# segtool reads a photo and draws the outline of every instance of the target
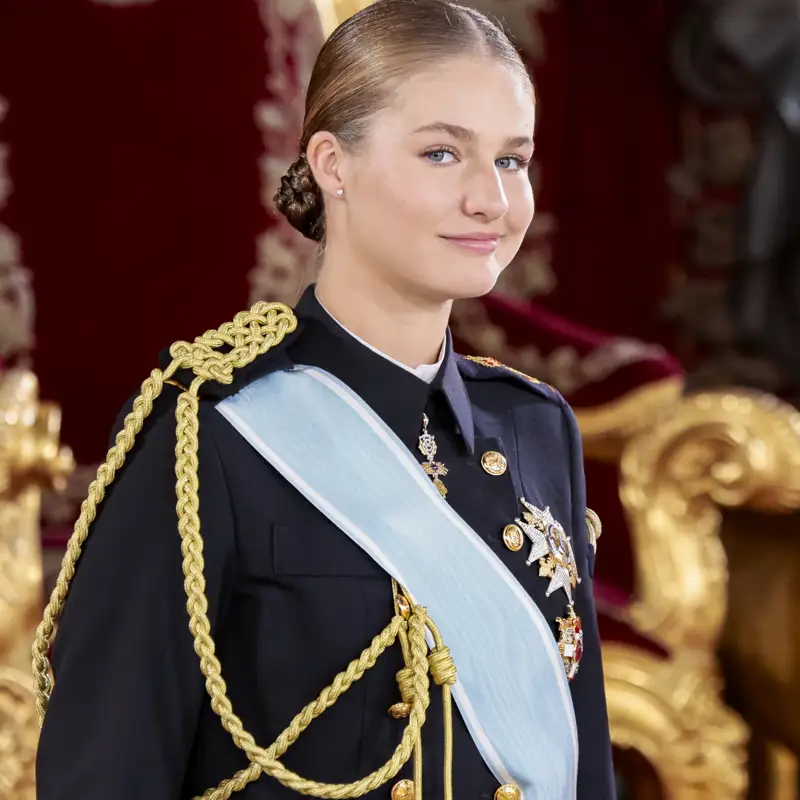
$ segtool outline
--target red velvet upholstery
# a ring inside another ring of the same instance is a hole
[[[683,372],[681,364],[663,348],[627,338],[611,336],[564,318],[533,303],[523,302],[495,293],[481,300],[488,322],[501,328],[506,343],[503,349],[513,353],[533,346],[540,356],[541,368],[534,376],[555,386],[576,409],[594,407],[619,399],[631,391],[645,385]],[[467,335],[457,336],[460,352],[472,352],[472,346]],[[478,355],[492,355],[502,361],[501,354],[474,353]],[[518,364],[509,365],[522,369]]]

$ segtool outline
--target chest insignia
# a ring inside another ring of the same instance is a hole
[[[576,676],[583,651],[583,638],[582,623],[574,608],[573,589],[581,582],[571,540],[560,523],[554,518],[548,506],[542,510],[520,497],[524,510],[511,527],[521,530],[532,543],[526,562],[528,566],[538,560],[540,576],[551,579],[545,594],[549,597],[562,588],[567,598],[567,616],[556,620],[559,627],[558,645],[567,677],[570,681]]]

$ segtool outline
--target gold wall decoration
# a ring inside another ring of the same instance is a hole
[[[0,357],[6,358],[29,350],[33,342],[33,326],[34,306],[33,295],[30,285],[30,272],[22,266],[19,237],[7,226],[0,222]],[[0,212],[4,209],[12,192],[13,186],[6,165],[10,152],[9,146],[0,139]],[[4,97],[0,96],[0,127],[4,122],[10,105]]]
[[[335,10],[333,0],[256,0],[259,16],[265,32],[264,44],[267,66],[265,78],[266,96],[254,107],[254,119],[262,138],[263,151],[258,163],[261,201],[272,222],[258,235],[256,242],[256,262],[248,275],[250,304],[262,300],[277,301],[292,305],[296,302],[304,286],[312,281],[316,273],[316,245],[300,235],[275,211],[272,199],[288,167],[298,156],[298,142],[302,133],[305,101],[305,92],[316,57],[323,42],[323,28],[328,33],[335,25]]]

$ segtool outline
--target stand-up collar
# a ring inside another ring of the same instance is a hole
[[[344,382],[368,404],[409,448],[414,448],[420,434],[421,419],[430,395],[435,392],[443,393],[460,433],[470,454],[474,451],[474,426],[470,402],[453,351],[451,333],[447,330],[446,351],[442,366],[430,385],[412,373],[361,343],[337,322],[318,302],[313,285],[308,288],[295,308],[295,313],[306,329],[289,345],[288,354],[294,363],[317,366],[331,373]]]

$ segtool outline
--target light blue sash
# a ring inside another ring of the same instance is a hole
[[[576,795],[577,735],[571,696],[554,635],[536,604],[487,545],[441,497],[412,454],[378,416],[350,389],[330,374],[313,366],[267,375],[218,405],[219,410],[249,443],[302,494],[408,590],[415,602],[426,607],[451,651],[459,675],[453,695],[475,743],[499,783],[514,783],[522,790],[524,800],[574,800]]]

